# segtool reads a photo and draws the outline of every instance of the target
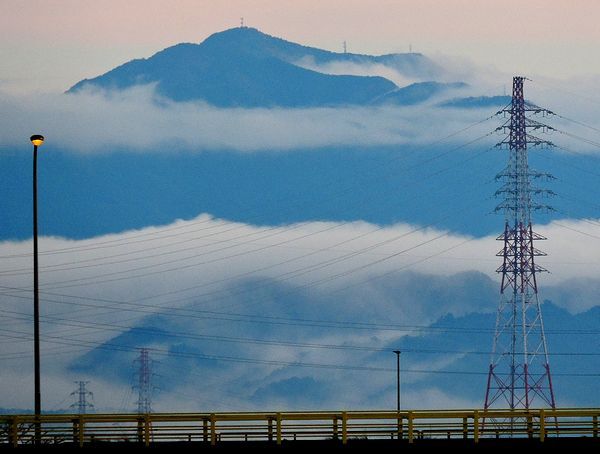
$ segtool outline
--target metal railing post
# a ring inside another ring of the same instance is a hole
[[[467,417],[463,417],[463,429],[462,427],[463,435],[463,439],[466,440],[468,439],[468,419]]]
[[[338,418],[336,414],[333,418],[333,438],[334,440],[338,440],[339,439],[338,432]]]
[[[342,444],[347,444],[347,425],[348,417],[346,412],[342,412]]]
[[[217,441],[216,432],[216,416],[213,412],[210,416],[210,432],[211,446],[215,446]]]
[[[527,430],[528,438],[533,438],[533,419],[531,414],[528,414],[527,417]]]
[[[476,409],[474,412],[473,419],[473,435],[474,443],[479,443],[479,413]]]
[[[19,438],[18,429],[18,417],[15,417],[11,419],[9,431],[10,437],[10,443],[15,449],[18,445]]]
[[[398,413],[397,420],[397,438],[398,440],[402,440],[403,436],[403,419],[400,413]]]
[[[592,422],[593,428],[592,433],[594,438],[597,438],[598,436],[598,416],[594,414]]]
[[[143,443],[143,418],[139,418],[137,421],[137,434],[138,442],[139,444]]]
[[[282,417],[281,413],[277,413],[276,416],[276,441],[278,445],[282,445]]]
[[[146,447],[149,447],[150,443],[150,419],[149,415],[145,415],[144,420],[144,443]]]
[[[270,415],[268,418],[268,441],[271,442],[273,441],[273,419]]]
[[[411,445],[414,441],[414,426],[413,415],[412,411],[408,411],[408,440]]]
[[[83,447],[84,441],[84,430],[85,424],[84,420],[82,416],[80,416],[78,422],[78,439],[79,447]]]
[[[540,409],[539,422],[539,439],[542,444],[545,440],[545,434],[546,430],[545,423],[545,413],[544,409]]]
[[[205,418],[203,420],[203,440],[204,442],[208,442],[209,440],[209,419]]]
[[[77,445],[79,437],[78,434],[78,419],[75,419],[75,417],[72,421],[72,443]]]

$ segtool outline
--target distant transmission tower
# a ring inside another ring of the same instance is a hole
[[[537,273],[548,271],[535,263],[535,257],[547,255],[536,248],[533,242],[547,239],[532,230],[531,212],[542,210],[552,210],[549,206],[536,202],[534,198],[553,195],[552,191],[539,188],[532,182],[554,178],[550,175],[530,170],[528,162],[528,146],[544,148],[554,146],[551,142],[533,136],[530,132],[544,132],[554,129],[531,118],[537,115],[544,116],[553,113],[524,101],[523,87],[524,77],[514,77],[511,107],[499,111],[509,119],[497,129],[506,132],[508,136],[496,147],[507,147],[509,152],[508,166],[495,178],[504,183],[495,194],[504,198],[495,211],[505,213],[504,233],[496,239],[503,242],[503,249],[496,255],[503,258],[503,263],[496,271],[501,274],[500,298],[485,398],[485,410],[491,407],[515,409],[548,406],[555,409],[555,398],[553,389],[541,308],[538,297]]]
[[[134,361],[134,365],[137,365],[137,371],[136,375],[138,384],[133,387],[138,389],[137,412],[140,414],[152,413],[152,394],[154,389],[153,384],[152,361],[149,356],[149,351],[145,348],[141,348],[139,357]]]
[[[75,396],[77,400],[69,408],[76,408],[78,414],[85,414],[89,413],[89,410],[93,409],[94,405],[88,401],[88,398],[93,399],[93,393],[87,390],[88,381],[76,381],[77,386],[76,390],[71,393],[71,396]]]

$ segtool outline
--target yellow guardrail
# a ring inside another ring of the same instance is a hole
[[[126,414],[44,414],[38,419],[33,415],[0,415],[0,444],[16,446],[34,443],[36,435],[35,427],[39,426],[40,442],[46,444],[74,443],[79,445],[109,442],[134,442],[146,445],[163,442],[203,442],[213,444],[228,441],[269,441],[280,444],[285,440],[337,440],[344,444],[353,439],[394,439],[412,443],[420,439],[462,438],[477,443],[483,438],[536,438],[542,442],[548,437],[598,437],[599,408],[566,408],[562,409],[506,410],[457,410],[387,411],[289,412],[176,413]]]

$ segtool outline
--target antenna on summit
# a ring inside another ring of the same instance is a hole
[[[345,39],[343,42],[343,53],[346,54],[347,54],[347,43]]]
[[[240,20],[240,28],[244,28],[245,27],[244,22],[244,17],[241,17]]]

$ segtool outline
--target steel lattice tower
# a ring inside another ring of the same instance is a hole
[[[138,365],[137,378],[137,385],[133,387],[138,389],[137,412],[140,414],[152,413],[152,393],[154,388],[152,381],[153,377],[152,368],[152,361],[149,356],[149,352],[147,348],[141,348],[139,357],[133,363]]]
[[[93,399],[93,393],[87,390],[88,381],[76,381],[77,389],[71,393],[71,396],[76,396],[78,400],[69,407],[72,408],[77,408],[78,414],[87,414],[89,409],[91,409],[95,406],[90,402],[88,401],[88,397]]]
[[[541,308],[538,296],[537,274],[548,271],[535,263],[536,257],[547,255],[534,246],[534,242],[547,239],[532,230],[531,212],[552,208],[534,201],[538,196],[553,195],[551,191],[534,186],[533,181],[552,178],[549,174],[532,171],[528,163],[528,147],[552,147],[552,143],[533,136],[529,131],[545,131],[553,129],[535,120],[531,116],[553,113],[525,102],[523,91],[524,77],[514,77],[511,107],[501,111],[508,119],[498,130],[506,132],[507,138],[496,146],[509,149],[508,166],[495,178],[504,184],[495,194],[504,198],[495,211],[505,213],[504,233],[496,239],[503,242],[503,247],[497,255],[503,258],[503,263],[496,271],[501,274],[500,298],[485,398],[485,409],[493,407],[514,409],[547,406],[555,409],[555,398],[553,389]]]

